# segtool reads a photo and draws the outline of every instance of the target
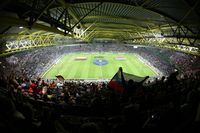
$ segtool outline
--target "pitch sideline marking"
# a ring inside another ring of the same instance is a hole
[[[45,77],[43,76],[45,75],[58,63],[61,59],[62,58],[66,55],[63,55],[54,62],[56,63],[52,63],[52,64],[47,71],[44,71],[46,72],[42,74],[41,78]]]
[[[150,65],[150,63],[142,57],[140,55],[136,54],[134,55],[142,62],[150,68],[156,73],[156,76],[162,75],[164,74],[152,65]]]

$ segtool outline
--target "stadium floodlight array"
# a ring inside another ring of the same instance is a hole
[[[6,45],[4,45],[8,48],[7,49],[6,51],[10,51],[18,49],[29,48],[42,46],[53,45],[52,41],[52,37],[48,36],[43,36],[45,37],[36,37],[32,39],[24,39],[14,40],[10,40],[6,41]]]
[[[34,41],[30,40],[16,40],[14,41],[7,41],[6,44],[7,49],[10,50],[16,48],[18,48],[30,46],[34,44]]]

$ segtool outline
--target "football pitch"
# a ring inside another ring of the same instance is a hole
[[[43,74],[43,78],[50,79],[56,79],[55,75],[61,75],[66,79],[111,79],[115,74],[118,71],[119,67],[122,67],[124,72],[142,77],[147,76],[156,76],[156,73],[148,66],[141,61],[140,61],[136,55],[129,53],[70,53],[72,54],[67,54],[59,59],[56,63]]]

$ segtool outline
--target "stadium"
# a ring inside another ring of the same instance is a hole
[[[42,133],[46,132],[53,133],[130,133],[128,132],[145,133],[151,132],[158,133],[175,133],[190,132],[195,133],[200,132],[200,12],[200,0],[14,0],[0,0],[0,103],[0,124],[1,132],[20,133]]]

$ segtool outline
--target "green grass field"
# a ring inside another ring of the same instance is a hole
[[[54,79],[56,75],[61,75],[66,79],[111,79],[118,70],[120,66],[121,67],[122,67],[124,72],[132,74],[143,77],[148,75],[151,76],[155,76],[156,74],[150,67],[146,65],[137,58],[134,54],[126,53],[75,53],[71,54],[67,54],[64,56],[54,65],[46,72],[43,74],[43,78]],[[93,63],[93,60],[98,59],[99,56],[101,56],[101,60],[107,60],[108,64],[107,65],[99,66]],[[74,60],[78,57],[83,57],[88,58],[85,60]],[[123,57],[126,59],[124,60],[116,60],[116,57]]]

